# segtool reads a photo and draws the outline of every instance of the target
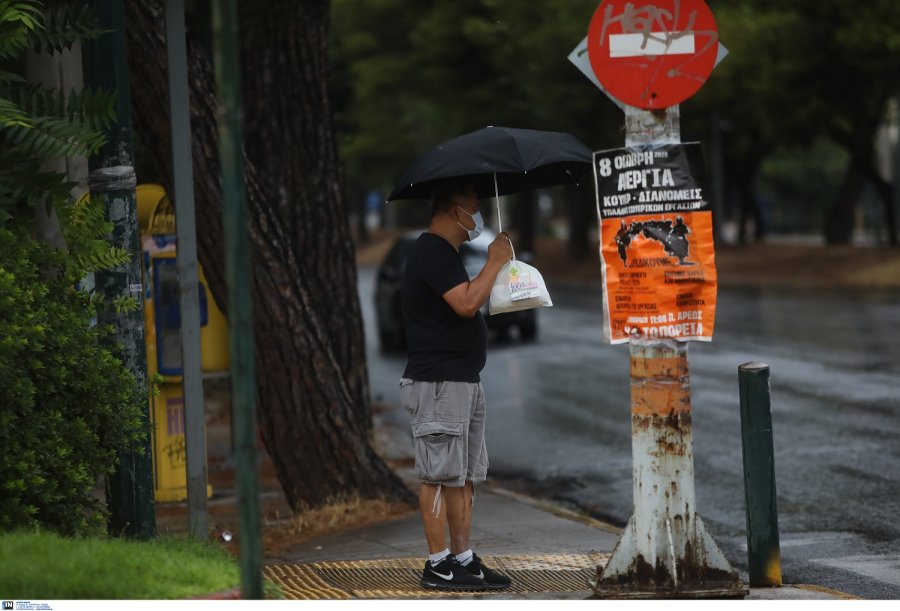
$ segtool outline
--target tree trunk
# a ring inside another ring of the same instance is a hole
[[[411,498],[408,491],[368,444],[371,424],[365,357],[352,244],[340,192],[333,133],[326,100],[313,103],[312,98],[324,95],[322,46],[308,47],[309,39],[322,35],[328,11],[297,16],[282,5],[269,4],[264,12],[293,25],[291,41],[274,34],[256,43],[275,47],[293,62],[289,65],[268,64],[258,54],[244,69],[244,78],[259,99],[246,115],[247,155],[245,163],[254,292],[254,324],[260,429],[291,507],[320,505],[332,497],[348,494],[386,498]],[[217,302],[225,306],[222,209],[218,154],[214,79],[208,56],[189,35],[188,45],[192,132],[199,257]],[[135,124],[170,187],[171,169],[164,16],[161,0],[126,3]],[[286,105],[284,97],[252,89],[258,82],[253,72],[269,74],[284,89],[307,88],[303,98]],[[268,137],[274,149],[259,141]],[[281,167],[270,156],[284,158]]]
[[[739,216],[738,223],[738,240],[741,245],[750,241],[749,228],[749,222],[753,221],[754,232],[752,241],[759,241],[764,238],[767,230],[760,208],[755,187],[755,168],[742,168],[746,171],[732,171],[730,175],[734,184]]]
[[[347,210],[353,210],[355,206],[356,216],[356,243],[362,245],[368,243],[371,237],[368,226],[368,194],[363,184],[357,182],[349,185],[345,184],[345,196],[350,203]]]
[[[753,242],[759,242],[765,237],[767,230],[755,187],[752,181],[745,180],[738,182],[738,199],[740,208],[739,229],[739,243],[745,243],[749,241],[749,222],[753,222]]]
[[[263,186],[312,287],[311,304],[326,329],[332,332],[331,344],[353,399],[362,409],[357,417],[367,430],[371,425],[371,417],[362,319],[358,295],[354,245],[341,180],[333,120],[327,89],[329,18],[329,0],[270,0],[263,11],[251,3],[242,3],[241,26],[246,149],[263,182]]]
[[[585,261],[591,253],[590,234],[591,229],[597,227],[596,196],[593,186],[593,178],[590,176],[590,188],[585,184],[567,186],[565,191],[566,197],[566,205],[569,233],[569,260],[573,262]]]
[[[860,161],[859,157],[852,154],[841,186],[826,220],[825,233],[826,244],[833,245],[850,244],[855,224],[855,211],[860,192],[864,184],[864,167]]]
[[[893,198],[893,184],[888,182],[882,177],[873,163],[870,163],[866,170],[867,178],[871,181],[881,203],[888,244],[891,246],[896,246],[900,245],[898,241],[898,233]]]
[[[537,192],[531,191],[514,195],[511,199],[512,215],[505,210],[503,221],[507,222],[511,219],[510,226],[518,232],[518,238],[513,247],[520,253],[535,253],[537,205]]]
[[[67,95],[71,91],[81,91],[83,87],[82,79],[81,44],[76,42],[71,49],[51,53],[46,51],[39,53],[31,50],[26,53],[26,76],[30,84],[49,90],[58,90]],[[34,206],[34,239],[49,245],[58,250],[67,251],[67,247],[56,209],[42,205]],[[72,190],[72,198],[74,202],[87,190],[88,176],[88,165],[85,156],[49,160],[42,164],[41,172],[58,172],[67,175],[68,180],[76,185]]]
[[[867,178],[873,173],[878,174],[874,169],[874,138],[885,109],[888,93],[883,91],[877,93],[873,91],[853,123],[848,129],[833,132],[835,140],[845,148],[850,157],[843,181],[827,218],[824,231],[826,244],[850,244],[855,226],[855,210]]]

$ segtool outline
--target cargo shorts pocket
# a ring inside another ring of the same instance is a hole
[[[418,407],[418,403],[415,391],[415,384],[413,380],[402,378],[400,381],[400,395],[401,405],[408,413],[413,414]]]
[[[412,430],[414,439],[416,472],[423,481],[431,483],[456,483],[465,480],[466,469],[462,437],[463,423],[437,422],[413,424]]]

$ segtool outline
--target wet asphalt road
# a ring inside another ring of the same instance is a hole
[[[867,598],[900,599],[900,294],[883,293],[720,290],[713,342],[690,344],[695,480],[698,510],[730,562],[746,576],[746,526],[737,366],[758,360],[770,365],[778,513],[784,583],[817,584]],[[602,339],[602,295],[598,287],[550,286],[554,307],[540,310],[538,340],[530,344],[492,339],[482,379],[488,403],[488,442],[492,477],[535,496],[574,508],[622,526],[632,512],[629,362],[628,346],[609,346]],[[371,393],[375,401],[397,405],[397,382],[405,364],[405,355],[380,352],[373,312],[374,269],[361,268],[360,290],[367,336]]]

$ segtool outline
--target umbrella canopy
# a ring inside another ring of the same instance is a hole
[[[591,167],[592,153],[583,143],[568,133],[490,126],[460,136],[435,147],[415,160],[403,175],[398,185],[388,197],[388,201],[400,199],[428,199],[437,185],[449,179],[472,178],[479,198],[520,192],[545,187],[576,182],[579,175]]]

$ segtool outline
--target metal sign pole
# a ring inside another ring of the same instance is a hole
[[[199,295],[193,179],[185,29],[183,0],[166,0],[166,19],[169,87],[177,245],[176,261],[179,286],[179,302],[181,317],[182,370],[183,376],[188,515],[189,531],[194,538],[207,539],[208,531],[205,416],[201,366]]]

